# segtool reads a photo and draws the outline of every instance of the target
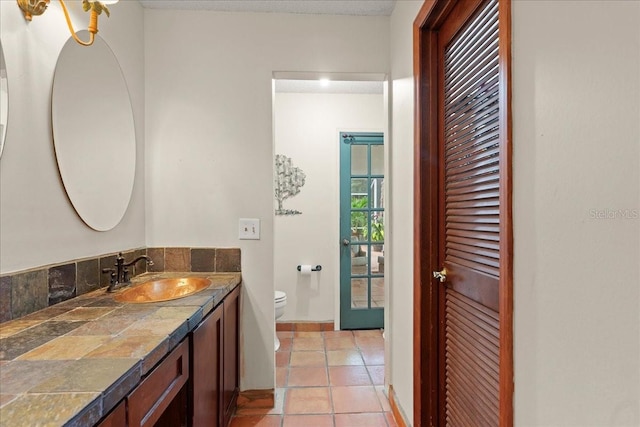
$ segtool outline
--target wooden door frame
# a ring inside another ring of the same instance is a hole
[[[413,49],[415,89],[414,94],[414,270],[414,353],[414,427],[439,426],[440,369],[438,364],[441,356],[438,352],[439,316],[438,282],[432,277],[432,272],[441,269],[438,247],[438,208],[441,203],[438,187],[439,174],[438,119],[438,75],[437,52],[438,30],[459,0],[425,0],[413,24]],[[500,116],[501,137],[500,164],[500,223],[500,250],[501,254],[499,288],[500,336],[500,406],[499,410],[500,426],[511,427],[513,422],[513,279],[512,174],[511,56],[511,0],[499,0]]]

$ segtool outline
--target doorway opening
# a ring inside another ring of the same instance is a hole
[[[386,113],[386,75],[375,73],[319,73],[275,72],[273,83],[273,137],[274,177],[290,176],[295,188],[279,201],[274,199],[274,288],[287,294],[287,305],[279,323],[323,323],[323,329],[329,321],[335,330],[341,328],[340,257],[343,249],[340,228],[340,132],[384,134],[388,125]],[[380,277],[376,298],[380,305],[384,305],[386,284],[381,284],[385,279]],[[299,272],[297,267],[307,265],[312,267],[321,266],[321,271]],[[379,217],[375,227],[384,232],[384,216],[373,210]],[[277,169],[276,159],[287,167]],[[383,182],[376,182],[381,195]]]

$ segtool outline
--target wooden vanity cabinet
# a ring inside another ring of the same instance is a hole
[[[226,427],[229,423],[234,412],[239,392],[239,320],[240,309],[239,305],[240,287],[238,286],[224,299],[223,303],[224,313],[224,320],[223,324],[224,328],[223,377],[223,391],[222,395],[223,421],[222,426]]]
[[[150,372],[132,392],[106,417],[96,426],[104,427],[227,427],[235,410],[239,388],[239,344],[240,286],[237,286],[215,309],[204,318],[189,335],[188,339],[184,340]]]
[[[191,406],[193,427],[224,427],[228,426],[235,409],[239,387],[239,305],[240,285],[229,294],[225,298],[221,304],[212,312],[193,330],[191,338],[191,390],[192,402]]]
[[[207,426],[218,426],[223,425],[221,406],[222,401],[223,355],[223,305],[220,305],[203,320],[192,332],[191,345],[191,362],[192,370],[191,374],[192,406],[192,427]]]
[[[129,427],[139,427],[171,425],[175,427],[183,426],[183,421],[173,421],[183,416],[186,425],[186,410],[181,410],[182,402],[186,403],[186,384],[189,377],[189,340],[184,340],[128,395],[127,399]]]

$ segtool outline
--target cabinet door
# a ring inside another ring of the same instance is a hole
[[[224,356],[223,363],[224,367],[223,378],[223,405],[224,411],[223,426],[227,426],[233,413],[235,407],[239,389],[239,316],[240,312],[239,307],[240,286],[238,286],[225,298],[223,303],[224,309]]]
[[[222,373],[223,363],[222,359],[223,335],[223,306],[221,305],[208,315],[193,332],[192,339],[192,371],[191,375],[193,391],[193,427],[213,427],[222,425],[223,412],[221,408]]]
[[[110,414],[97,425],[97,427],[121,427],[127,425],[126,416],[126,404],[124,399]]]
[[[187,382],[189,374],[189,350],[188,339],[179,344],[127,397],[129,427],[147,427],[152,426],[163,417],[163,413],[169,408],[176,408],[178,404],[172,405],[177,396],[180,402],[181,391]]]

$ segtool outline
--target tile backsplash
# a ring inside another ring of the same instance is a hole
[[[30,269],[25,271],[10,273],[0,276],[0,323],[19,318],[108,285],[110,275],[100,273],[105,268],[113,268],[118,253],[113,253],[91,258],[75,260],[59,264]],[[153,266],[148,266],[143,261],[130,268],[131,277],[148,272],[162,272],[166,271],[187,272],[241,272],[241,256],[239,248],[171,248],[141,248],[122,252],[127,262],[141,255],[148,255],[153,261]]]

